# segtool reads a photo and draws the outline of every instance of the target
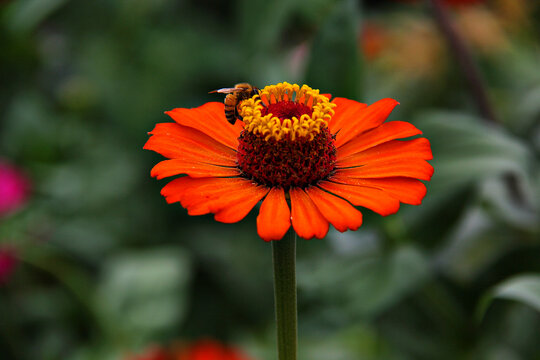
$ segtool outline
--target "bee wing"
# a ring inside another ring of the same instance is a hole
[[[222,93],[226,94],[233,93],[233,92],[241,90],[242,89],[234,88],[222,88],[220,89],[215,90],[208,92],[211,93]]]

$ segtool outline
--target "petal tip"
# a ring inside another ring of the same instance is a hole
[[[400,103],[396,100],[392,98],[388,97],[384,98],[383,98],[375,102],[381,102],[379,101],[386,102],[390,102],[398,104]]]
[[[434,174],[434,169],[432,165],[428,163],[429,167],[429,171],[428,172],[426,181],[430,181],[432,177]]]

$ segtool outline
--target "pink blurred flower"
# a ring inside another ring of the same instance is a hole
[[[17,262],[16,254],[14,250],[9,248],[0,248],[0,285],[6,284],[9,280],[15,269],[18,261]]]
[[[12,165],[4,161],[0,160],[0,217],[1,217],[16,210],[26,203],[29,195],[29,182],[28,180],[21,171]]]

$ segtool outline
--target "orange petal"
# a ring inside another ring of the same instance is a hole
[[[151,169],[151,176],[160,179],[171,176],[181,174],[186,174],[192,177],[232,177],[240,175],[240,171],[235,167],[228,167],[218,166],[197,161],[178,159],[173,159],[169,160],[165,160],[160,162]]]
[[[359,134],[374,128],[380,125],[385,121],[392,111],[399,103],[395,100],[388,98],[377,101],[376,103],[375,103],[362,110],[354,112],[346,112],[343,116],[344,118],[342,127],[340,131],[337,135],[335,144],[338,148]]]
[[[376,146],[361,152],[356,153],[340,159],[336,162],[337,167],[353,167],[367,164],[380,163],[391,161],[401,161],[405,162],[409,159],[422,160],[428,160],[433,158],[429,141],[425,138],[419,138],[407,141],[397,140],[393,140]]]
[[[430,180],[433,174],[433,167],[424,160],[418,159],[393,159],[393,160],[382,162],[373,162],[362,166],[350,168],[344,168],[336,170],[336,175],[341,175],[354,178],[374,178],[397,177],[405,177],[414,178],[422,180]]]
[[[413,125],[407,122],[399,121],[393,121],[384,123],[373,129],[358,135],[336,150],[338,159],[342,158],[355,153],[363,151],[367,149],[389,141],[391,140],[403,138],[420,134],[423,133]]]
[[[215,220],[226,223],[233,223],[242,220],[251,210],[270,190],[266,187],[252,184],[252,186],[225,193],[211,201],[210,208],[211,212],[215,213]]]
[[[236,152],[197,130],[174,123],[160,123],[148,134],[152,135],[144,145],[144,149],[155,151],[168,158],[173,158],[197,160],[203,161],[219,165],[232,166],[236,165]]]
[[[357,230],[362,224],[362,213],[357,210],[346,201],[316,187],[311,187],[305,190],[309,196],[323,215],[338,231],[343,232],[349,229],[352,230]]]
[[[290,191],[292,214],[291,218],[293,227],[297,234],[304,239],[310,239],[314,237],[323,238],[328,231],[329,225],[327,221],[307,194],[301,188],[291,188]]]
[[[181,203],[188,211],[188,215],[200,215],[210,213],[216,213],[222,209],[221,206],[222,202],[228,199],[225,197],[231,194],[236,194],[237,196],[245,190],[250,189],[257,186],[257,185],[243,178],[231,178],[236,180],[235,182],[225,183],[216,183],[189,189],[183,196]]]
[[[346,178],[348,177],[334,175],[331,180],[335,182],[352,185],[360,186],[364,186],[376,188],[383,190],[391,196],[403,203],[414,205],[420,205],[422,200],[426,194],[426,186],[421,181],[414,179],[402,177],[379,178],[369,179]]]
[[[385,216],[392,214],[398,211],[399,207],[399,201],[383,191],[379,189],[370,187],[339,184],[328,181],[323,181],[318,184],[322,189],[326,190],[347,200],[356,206],[361,206],[372,210],[380,215]]]
[[[177,108],[165,113],[175,120],[178,124],[198,130],[232,149],[237,149],[238,145],[238,140],[242,127],[238,124],[234,126],[227,122],[224,113],[224,103],[210,102],[199,107],[190,109],[182,108]]]
[[[290,227],[291,223],[290,216],[291,216],[289,207],[286,202],[284,190],[281,188],[273,188],[262,203],[257,220],[257,228],[259,236],[266,241],[277,240],[281,240]]]
[[[231,191],[231,190],[245,185],[246,180],[242,178],[216,178],[212,177],[202,178],[192,178],[187,176],[172,180],[161,190],[161,194],[165,197],[168,203],[181,202],[184,207],[190,206],[210,198],[214,193],[218,193],[221,191]]]
[[[345,124],[351,120],[351,118],[357,118],[360,116],[360,112],[367,108],[367,105],[356,101],[344,98],[336,97],[331,101],[337,105],[334,109],[335,113],[329,122],[328,126],[331,133],[334,134],[340,131]]]
[[[224,222],[235,222],[241,220],[268,191],[265,187],[259,186],[248,180],[241,178],[205,178],[193,179],[189,177],[184,177],[173,180],[163,188],[161,193],[165,196],[168,203],[179,201],[183,207],[188,208],[188,215],[201,215],[211,213],[216,213],[215,219]]]

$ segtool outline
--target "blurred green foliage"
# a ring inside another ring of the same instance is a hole
[[[325,240],[300,241],[298,248],[300,359],[439,359],[540,360],[540,279],[540,86],[538,29],[540,6],[532,1],[500,0],[469,8],[452,9],[452,15],[479,64],[500,122],[491,125],[479,117],[463,77],[424,5],[378,1],[326,0],[265,1],[171,0],[16,0],[0,2],[0,156],[25,170],[32,180],[33,196],[24,209],[0,221],[0,244],[15,247],[21,261],[10,282],[0,287],[0,353],[2,359],[117,359],[149,344],[212,337],[239,344],[257,359],[273,359],[275,354],[270,246],[256,237],[254,213],[234,226],[214,222],[211,216],[189,217],[179,205],[167,205],[158,192],[165,183],[150,178],[149,169],[161,157],[141,149],[155,123],[169,121],[163,112],[176,107],[191,107],[219,99],[207,91],[247,80],[260,87],[281,81],[304,82],[332,94],[369,102],[386,96],[402,102],[391,118],[414,122],[432,143],[435,173],[422,207],[403,206],[398,214],[383,218],[366,210],[364,225],[358,232],[330,232]],[[374,38],[366,31],[371,25],[378,31]]]

